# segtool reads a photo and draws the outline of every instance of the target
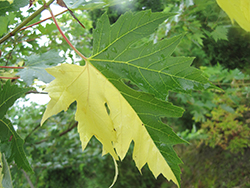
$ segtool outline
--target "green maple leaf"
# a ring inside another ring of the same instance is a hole
[[[34,79],[37,78],[41,81],[47,83],[51,82],[54,78],[54,77],[47,73],[45,69],[46,68],[57,65],[57,64],[62,62],[63,60],[63,58],[59,56],[57,51],[56,50],[52,50],[50,51],[49,51],[40,55],[35,55],[37,54],[32,55],[27,58],[27,62],[25,62],[25,68],[20,70],[19,71],[17,74],[18,75],[29,85],[31,85],[32,84]]]
[[[180,57],[171,57],[171,55],[183,36],[167,39],[155,44],[151,43],[146,43],[139,46],[137,42],[153,33],[161,23],[174,14],[154,13],[150,11],[144,11],[137,13],[133,13],[129,12],[121,16],[115,24],[111,26],[108,19],[107,14],[103,15],[98,22],[93,34],[94,39],[93,44],[93,55],[87,59],[84,66],[70,65],[63,65],[48,69],[48,72],[54,76],[55,80],[50,83],[46,90],[49,92],[51,99],[42,119],[42,123],[51,116],[63,110],[67,110],[68,106],[76,100],[77,104],[76,120],[79,121],[78,128],[83,149],[85,148],[88,142],[93,135],[103,144],[103,153],[110,153],[116,161],[119,156],[121,160],[125,157],[128,147],[132,140],[134,141],[134,147],[133,158],[139,170],[147,163],[156,178],[161,173],[169,180],[173,180],[179,187],[180,183],[180,169],[178,165],[182,162],[178,157],[173,149],[173,145],[186,142],[175,134],[169,126],[162,123],[161,117],[180,117],[184,110],[175,106],[165,100],[169,91],[181,92],[188,93],[195,89],[205,89],[214,87],[207,79],[202,76],[202,72],[189,66],[192,62],[193,58]],[[123,79],[129,80],[139,88],[138,92],[124,84]]]
[[[5,118],[5,115],[8,110],[14,103],[14,102],[26,92],[29,91],[29,88],[20,88],[16,85],[11,85],[10,81],[8,81],[0,90],[0,134],[1,148],[5,147],[4,151],[6,152],[6,156],[9,162],[10,162],[14,159],[17,165],[27,171],[32,171],[32,170],[26,158],[26,156],[23,148],[23,144],[24,142],[14,129],[13,125],[12,124],[9,120]]]
[[[217,26],[213,32],[211,32],[211,36],[213,37],[216,42],[221,39],[222,40],[228,40],[227,36],[228,30],[229,29],[222,26]]]

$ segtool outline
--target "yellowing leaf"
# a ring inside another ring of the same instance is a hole
[[[125,156],[128,150],[130,144],[133,140],[134,142],[133,160],[134,158],[136,165],[139,170],[147,163],[150,169],[156,178],[161,172],[168,180],[172,180],[175,184],[179,185],[175,175],[149,135],[143,123],[134,110],[117,89],[117,88],[112,85],[107,78],[102,75],[92,64],[87,61],[86,62],[85,66],[63,64],[59,66],[47,69],[47,71],[55,77],[55,80],[51,82],[46,89],[49,93],[51,100],[48,105],[41,122],[42,123],[51,116],[63,110],[66,111],[70,104],[75,101],[77,102],[77,109],[75,118],[78,122],[78,130],[82,144],[83,150],[93,135],[103,144],[103,154],[109,153],[118,161],[118,157],[122,160]]]
[[[227,13],[233,24],[234,20],[241,26],[241,27],[247,31],[250,31],[250,1],[248,0],[217,0],[218,5]]]

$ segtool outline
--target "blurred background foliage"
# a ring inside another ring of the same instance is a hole
[[[111,24],[115,22],[121,14],[127,11],[138,11],[148,9],[155,11],[160,11],[176,13],[173,17],[161,25],[155,33],[144,40],[156,42],[166,38],[185,33],[183,40],[175,51],[173,56],[189,56],[196,57],[192,65],[201,69],[211,82],[223,90],[194,92],[190,95],[175,93],[169,93],[167,100],[185,109],[184,116],[178,119],[170,118],[163,118],[164,122],[171,126],[179,136],[188,141],[189,145],[175,146],[175,150],[183,161],[182,170],[182,187],[189,188],[205,188],[209,187],[222,188],[237,187],[241,188],[250,187],[250,109],[250,102],[249,98],[250,90],[250,34],[246,32],[236,24],[232,25],[228,17],[218,6],[214,0],[132,0],[119,3],[112,6],[104,6],[97,9],[79,10],[74,11],[75,16],[82,22],[86,29],[82,28],[72,17],[68,12],[57,17],[60,26],[73,45],[86,56],[90,56],[92,48],[92,32],[98,18],[106,11],[109,16]],[[60,187],[64,188],[73,187],[81,187],[92,188],[107,187],[111,184],[114,174],[114,165],[110,156],[101,156],[101,145],[93,138],[87,148],[82,152],[77,129],[77,123],[74,119],[75,104],[71,105],[67,113],[63,112],[51,118],[41,127],[39,123],[46,106],[23,101],[19,101],[7,114],[20,135],[25,141],[24,147],[35,174],[29,174],[19,169],[15,165],[11,166],[12,177],[14,187],[45,187],[49,188]],[[27,61],[27,57],[33,54],[44,53],[55,48],[63,58],[69,63],[81,64],[82,62],[69,47],[60,35],[52,21],[48,21],[22,31],[2,44],[0,65],[22,65]],[[176,186],[159,175],[156,180],[146,166],[142,171],[143,177],[137,170],[131,158],[132,146],[124,161],[119,163],[119,175],[118,180],[114,187],[168,188]],[[6,22],[1,22],[0,37],[10,31],[43,3],[39,0],[37,5],[19,11],[11,12],[6,15],[1,15],[0,20],[10,19]],[[16,74],[11,70],[4,70],[0,69],[0,76],[10,76]],[[32,23],[39,21],[42,17],[37,17]],[[96,0],[87,3],[100,2]],[[19,85],[26,83],[19,81]],[[22,104],[28,104],[25,108]]]

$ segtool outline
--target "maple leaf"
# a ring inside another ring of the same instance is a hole
[[[211,35],[217,43],[218,40],[228,40],[227,37],[227,35],[228,29],[222,26],[217,26],[213,32],[211,32]]]
[[[222,0],[217,0],[218,5],[225,11],[230,18],[233,24],[234,23],[234,19],[244,30],[249,31],[250,31],[250,1],[248,0],[226,0],[228,1]]]
[[[78,130],[82,144],[83,151],[93,135],[103,144],[103,154],[110,153],[118,161],[118,156],[123,160],[132,140],[135,142],[133,156],[139,171],[147,162],[149,167],[156,177],[161,173],[169,180],[173,180],[177,184],[179,184],[174,174],[162,155],[155,145],[148,133],[143,123],[140,119],[137,114],[116,88],[91,64],[88,61],[85,66],[64,64],[60,66],[47,69],[48,72],[53,75],[56,79],[50,83],[46,90],[48,92],[51,99],[44,114],[41,122],[42,124],[49,117],[63,110],[66,110],[72,102],[77,101],[77,109],[75,117],[76,121],[78,121]],[[175,107],[169,103],[164,102],[159,105],[157,100],[152,97],[148,96],[145,102],[156,107],[154,108],[161,107],[156,112],[160,111],[160,109],[175,111],[181,110],[177,107]],[[143,100],[139,96],[137,100]],[[106,110],[108,106],[109,111]]]
[[[185,142],[176,135],[168,125],[162,123],[161,117],[180,117],[184,110],[175,106],[165,100],[170,90],[180,92],[188,93],[194,89],[202,89],[213,88],[213,86],[207,79],[202,76],[202,72],[194,68],[189,67],[192,62],[193,58],[180,57],[176,58],[170,56],[181,40],[182,36],[174,37],[170,39],[164,40],[156,44],[150,42],[139,46],[135,45],[139,40],[152,34],[163,21],[172,16],[172,14],[160,13],[152,13],[149,11],[143,11],[135,14],[130,12],[122,15],[114,25],[110,26],[108,18],[106,14],[101,17],[93,34],[94,39],[93,44],[93,55],[87,59],[84,66],[62,64],[61,66],[46,69],[55,78],[46,89],[49,93],[51,99],[43,116],[41,124],[49,117],[63,110],[67,110],[68,107],[72,102],[77,101],[77,110],[75,118],[79,123],[78,130],[82,144],[83,150],[92,136],[95,136],[103,145],[103,154],[110,153],[116,160],[124,158],[132,141],[134,142],[133,158],[139,170],[147,163],[156,178],[161,172],[168,180],[172,180],[175,184],[180,185],[180,169],[178,165],[182,162],[178,157],[173,149],[173,145]],[[140,92],[132,89],[124,84],[123,79],[127,79],[138,86]]]
[[[57,50],[52,50],[37,56],[39,55],[34,54],[28,57],[27,61],[25,64],[24,69],[20,69],[18,73],[15,75],[19,75],[28,85],[31,85],[32,84],[34,79],[37,78],[41,81],[48,83],[50,82],[55,78],[49,74],[44,69],[56,65],[64,60],[64,58],[60,57],[56,51]]]

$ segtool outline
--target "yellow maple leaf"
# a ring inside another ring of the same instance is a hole
[[[108,79],[104,76],[90,63],[87,60],[84,66],[64,64],[59,66],[46,69],[49,73],[55,77],[55,80],[50,83],[46,90],[48,92],[51,99],[43,116],[41,124],[49,117],[58,113],[63,110],[66,111],[70,104],[75,101],[77,102],[77,109],[75,117],[76,121],[78,121],[78,131],[80,135],[80,139],[82,144],[83,151],[93,135],[103,144],[103,154],[110,153],[113,158],[117,160],[119,159],[123,160],[128,150],[130,143],[134,140],[134,145],[133,158],[139,171],[147,163],[150,169],[156,178],[161,173],[169,180],[171,180],[179,186],[177,179],[166,161],[154,143],[147,131],[143,123],[134,110],[115,87],[110,83]]]
[[[250,31],[250,1],[248,0],[217,0],[218,5],[227,13],[233,23],[234,23],[234,19],[244,30],[249,31]]]

